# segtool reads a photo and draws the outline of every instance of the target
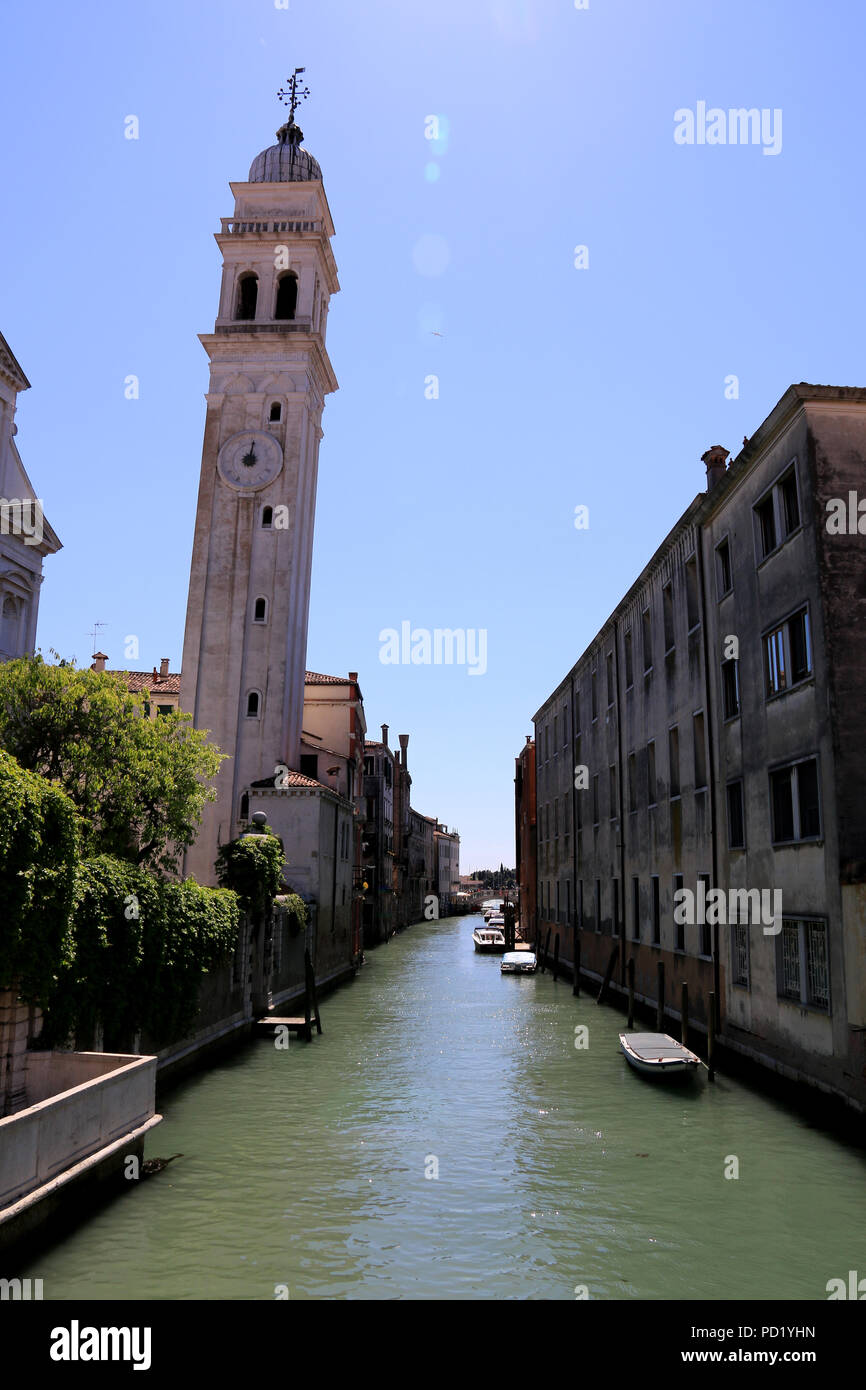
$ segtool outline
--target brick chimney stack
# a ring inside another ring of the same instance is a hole
[[[388,746],[388,738],[389,726],[383,723],[381,726],[382,742],[386,749]]]
[[[107,658],[107,654],[100,652],[93,655],[93,664],[90,669],[99,672],[104,672]]]
[[[407,766],[407,748],[409,740],[409,734],[401,734],[398,736],[402,754],[401,760],[404,770]]]
[[[722,479],[726,471],[726,462],[729,452],[720,445],[714,445],[702,455],[702,461],[706,464],[707,484],[707,491],[712,491]]]
[[[167,678],[169,671],[169,658],[162,658],[160,662],[160,670],[159,672],[161,680]]]

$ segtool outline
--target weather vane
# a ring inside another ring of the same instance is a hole
[[[305,86],[301,87],[298,81],[299,75],[305,72],[305,67],[296,67],[288,83],[288,90],[280,89],[277,94],[279,99],[285,104],[290,105],[290,123],[294,123],[295,112],[301,101],[309,96],[309,89]]]

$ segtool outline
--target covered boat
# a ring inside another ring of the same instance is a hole
[[[506,949],[506,942],[502,930],[497,927],[488,924],[483,926],[476,927],[473,931],[473,937],[474,947],[477,952],[488,953],[503,953]]]
[[[528,951],[513,951],[506,953],[503,957],[500,968],[502,973],[534,973],[537,967],[537,959],[535,953]]]
[[[630,1065],[643,1074],[657,1077],[688,1076],[696,1074],[702,1063],[697,1055],[668,1035],[660,1033],[623,1033],[619,1035],[621,1049]]]

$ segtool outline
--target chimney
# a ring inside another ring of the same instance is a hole
[[[532,736],[528,734],[525,736],[526,740],[526,745],[528,746],[531,744],[532,740]]]
[[[352,682],[357,683],[358,679],[358,673],[351,671],[348,674],[349,680]]]
[[[93,655],[93,664],[90,669],[99,672],[104,672],[107,658],[107,654],[100,652]]]
[[[407,748],[409,740],[409,734],[399,734],[399,741],[402,752],[402,765],[404,769],[407,767]]]
[[[714,445],[702,455],[702,461],[706,464],[707,484],[707,491],[712,491],[721,480],[726,471],[726,462],[729,452],[720,445]]]
[[[382,740],[383,745],[387,748],[388,746],[388,738],[389,726],[383,723],[381,726]]]
[[[160,678],[163,679],[167,678],[169,671],[169,658],[162,658],[160,662]]]

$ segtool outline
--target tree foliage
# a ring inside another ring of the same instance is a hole
[[[23,999],[34,1004],[51,991],[63,962],[68,960],[71,947],[69,927],[74,897],[74,880],[77,851],[76,817],[73,805],[63,792],[38,776],[20,767],[12,757],[0,750],[0,986],[15,986]]]
[[[224,756],[207,739],[207,733],[193,728],[190,715],[178,712],[152,719],[144,716],[141,703],[128,693],[122,677],[67,665],[49,665],[38,655],[0,664],[0,745],[27,769],[59,783],[77,807],[82,850],[85,855],[109,854],[156,870],[174,870],[181,850],[193,842],[205,801],[216,799],[214,789],[205,784],[214,777]]]

